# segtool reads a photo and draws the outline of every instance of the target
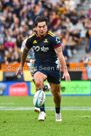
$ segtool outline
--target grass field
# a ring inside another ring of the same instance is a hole
[[[89,97],[66,97],[67,96],[62,97],[62,107],[61,114],[62,112],[63,121],[61,122],[56,122],[55,119],[55,111],[53,110],[54,106],[54,104],[51,96],[46,98],[46,106],[48,110],[46,110],[47,118],[44,122],[39,122],[38,119],[38,113],[36,113],[32,110],[33,106],[33,97],[7,97],[1,96],[0,99],[0,136],[91,136],[91,97],[87,96]],[[49,109],[51,108],[52,110]]]

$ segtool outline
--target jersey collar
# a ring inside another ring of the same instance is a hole
[[[36,34],[37,38],[41,40],[47,35],[48,31],[48,29],[46,33],[43,37],[39,37],[37,33],[36,31]]]

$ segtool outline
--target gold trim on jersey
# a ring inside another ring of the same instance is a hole
[[[51,32],[52,31],[47,31],[49,32],[47,33],[53,37],[56,35]]]
[[[36,35],[34,34],[31,35],[27,38],[30,38]]]

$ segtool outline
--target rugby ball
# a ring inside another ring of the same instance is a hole
[[[35,107],[40,107],[44,104],[46,96],[45,95],[44,91],[40,90],[38,90],[35,94],[33,99],[33,103]]]

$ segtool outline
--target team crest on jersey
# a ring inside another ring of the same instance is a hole
[[[33,44],[36,44],[38,42],[35,40],[34,39]]]
[[[48,40],[46,39],[45,38],[44,43],[48,43]]]

